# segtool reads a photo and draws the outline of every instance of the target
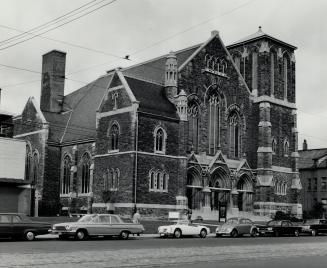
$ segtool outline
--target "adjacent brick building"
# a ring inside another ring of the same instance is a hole
[[[308,149],[308,145],[305,139],[303,145],[303,150],[299,151],[300,156],[299,165],[300,176],[303,187],[301,194],[302,198],[301,198],[303,209],[303,211],[309,212],[313,211],[315,207],[318,203],[322,204],[327,213],[327,148],[312,149]]]
[[[260,29],[256,33],[226,47],[223,43],[217,31],[213,31],[211,37],[205,42],[131,67],[115,69],[84,87],[64,97],[65,53],[58,51],[52,51],[43,56],[41,104],[39,109],[33,98],[29,100],[21,116],[15,119],[15,136],[28,140],[32,151],[38,152],[39,172],[34,185],[42,196],[40,206],[42,213],[65,211],[103,211],[108,209],[123,214],[130,214],[135,207],[140,208],[142,215],[157,216],[167,215],[167,211],[191,208],[195,216],[214,219],[228,215],[273,215],[278,209],[301,217],[302,209],[299,201],[301,185],[298,170],[295,92],[295,47],[266,34]]]

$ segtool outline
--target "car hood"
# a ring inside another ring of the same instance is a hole
[[[64,226],[68,225],[73,226],[78,224],[82,224],[79,222],[62,222],[64,223],[59,223],[52,225],[55,226]]]

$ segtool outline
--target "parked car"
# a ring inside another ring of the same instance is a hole
[[[306,233],[310,233],[313,236],[315,236],[319,234],[320,233],[327,233],[327,220],[325,219],[312,219],[304,222],[304,223],[302,226],[302,232]]]
[[[222,225],[217,227],[216,230],[216,237],[220,237],[224,235],[229,235],[227,236],[235,237],[246,234],[250,235],[254,237],[258,235],[258,231],[256,226],[250,219],[239,217],[232,217],[234,218],[230,218]]]
[[[52,225],[50,223],[33,221],[28,217],[24,214],[16,213],[0,213],[0,238],[4,238],[23,239],[30,241],[34,240],[37,235],[47,234],[49,229]]]
[[[268,221],[266,225],[257,225],[259,232],[260,235],[273,235],[277,237],[277,236],[288,235],[299,236],[300,232],[302,231],[302,227],[296,224],[293,224],[291,221],[287,220],[279,220],[281,221],[275,220],[270,220],[272,221]]]
[[[89,237],[106,236],[117,236],[123,239],[128,239],[130,234],[135,234],[139,235],[145,231],[145,230],[142,224],[124,221],[117,215],[111,214],[90,214],[82,216],[77,222],[71,222],[54,224],[51,230],[52,233],[59,235],[59,239],[66,238],[73,236],[78,240],[83,240]]]
[[[193,223],[191,221],[187,220],[177,220],[175,224],[164,226],[159,226],[158,228],[158,232],[160,236],[160,237],[164,237],[173,236],[176,238],[180,238],[183,236],[200,236],[201,238],[205,238],[210,232],[209,228],[205,226]]]

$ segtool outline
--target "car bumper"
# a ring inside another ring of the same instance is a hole
[[[49,230],[49,233],[57,235],[73,235],[77,232],[74,230],[51,230],[53,229]]]
[[[216,231],[216,235],[219,236],[227,235],[230,236],[231,235],[231,231]]]

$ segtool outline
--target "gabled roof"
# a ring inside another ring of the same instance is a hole
[[[256,32],[241,39],[227,46],[228,49],[231,48],[238,46],[264,38],[269,39],[284,45],[289,47],[293,49],[297,49],[298,48],[294,46],[269,35],[262,31],[261,25],[260,27],[259,25],[259,30]]]
[[[300,157],[299,160],[299,169],[303,169],[312,168],[314,167],[314,160],[318,160],[326,155],[327,155],[327,148],[323,148],[319,149],[303,150],[301,150],[299,152]]]

